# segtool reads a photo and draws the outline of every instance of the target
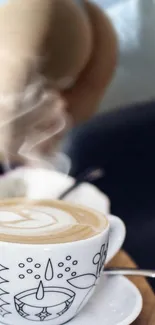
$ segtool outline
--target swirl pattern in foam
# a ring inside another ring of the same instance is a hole
[[[95,235],[103,231],[107,225],[107,219],[101,214],[85,208],[58,201],[45,200],[35,201],[31,200],[25,201],[19,199],[17,200],[6,200],[0,203],[0,241],[17,243],[32,244],[47,244],[69,242],[86,239]]]

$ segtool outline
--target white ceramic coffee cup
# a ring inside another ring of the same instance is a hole
[[[110,215],[107,219],[107,225],[103,232],[91,238],[75,242],[59,244],[45,244],[35,245],[0,242],[0,323],[8,325],[27,325],[32,324],[36,325],[39,323],[53,325],[58,325],[63,324],[75,317],[93,295],[96,286],[99,282],[101,271],[104,269],[105,259],[107,263],[118,251],[124,242],[125,234],[125,227],[123,222],[118,218]]]

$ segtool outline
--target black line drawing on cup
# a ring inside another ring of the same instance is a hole
[[[101,273],[102,270],[104,266],[105,262],[107,256],[108,244],[103,244],[99,252],[95,254],[92,261],[95,266],[96,266],[96,272],[95,274],[91,273],[80,275],[71,278],[66,281],[72,286],[76,288],[76,289],[87,290],[86,294],[84,298],[80,304],[77,309],[77,313],[79,312],[81,308],[85,305],[86,301],[93,290],[94,290]]]
[[[42,321],[46,321],[55,319],[61,316],[68,311],[72,304],[75,298],[76,294],[72,290],[62,287],[45,287],[42,281],[40,281],[39,286],[36,288],[25,291],[17,294],[14,298],[15,307],[19,315],[28,320],[41,322]]]
[[[6,283],[9,282],[9,281],[0,276],[0,284]]]
[[[86,303],[89,296],[89,294],[90,296],[93,289],[92,286],[87,292],[82,301],[78,307],[76,313],[79,313],[80,311]]]
[[[77,294],[78,293],[67,287],[62,286],[57,286],[45,285],[44,281],[52,282],[55,277],[60,280],[64,277],[63,272],[71,274],[66,280],[66,284],[79,290],[84,290],[85,295],[82,301],[78,307],[77,312],[82,308],[92,291],[94,290],[104,264],[107,254],[107,245],[103,244],[101,247],[99,252],[95,254],[95,255],[91,261],[96,268],[95,272],[89,273],[79,274],[75,271],[75,267],[79,264],[79,260],[72,260],[72,255],[67,255],[64,262],[57,262],[58,269],[58,274],[54,270],[52,260],[49,258],[47,261],[43,275],[43,279],[41,279],[41,276],[38,271],[44,266],[39,263],[34,265],[35,269],[37,268],[38,275],[35,274],[35,279],[38,280],[38,285],[34,288],[29,289],[16,294],[14,298],[14,302],[16,310],[20,316],[27,320],[36,321],[40,322],[43,321],[49,321],[60,317],[68,311],[73,303]],[[20,270],[26,267],[24,263],[18,263]],[[30,257],[26,260],[29,264],[33,262]],[[24,280],[23,275],[21,278]],[[59,271],[61,269],[61,274]]]
[[[93,258],[93,264],[96,265],[97,265],[96,276],[97,278],[100,277],[101,271],[102,271],[106,260],[108,248],[108,244],[103,244],[101,247],[100,252],[97,253]]]
[[[43,300],[45,292],[44,291],[43,283],[44,282],[40,281],[39,286],[36,293],[36,299],[39,300]]]
[[[95,286],[96,281],[97,279],[96,275],[89,273],[87,274],[85,274],[74,277],[67,280],[68,283],[72,286],[77,289],[81,289],[81,290],[85,289],[89,289]]]
[[[0,271],[9,270],[9,269],[1,264],[0,265]]]
[[[62,278],[63,278],[66,273],[70,274],[71,277],[75,277],[77,275],[76,268],[79,262],[75,258],[75,261],[70,254],[66,255],[65,259],[62,260],[64,261],[59,261],[57,265],[59,266],[57,267],[61,269],[59,271],[58,269],[57,278],[61,279]]]
[[[97,276],[96,275],[92,273],[87,273],[89,274],[78,275],[80,276],[73,277],[67,280],[67,281],[69,284],[77,289],[83,290],[87,290],[85,295],[82,301],[78,307],[76,312],[77,314],[84,305],[87,299],[87,298],[95,288],[97,280]]]
[[[3,286],[4,284],[9,282],[8,280],[4,278],[4,274],[3,277],[0,274],[0,285],[2,285],[2,287],[0,287],[0,317],[4,318],[7,315],[12,313],[7,310],[7,306],[11,305],[10,304],[10,303],[5,300],[6,299],[5,295],[7,295],[10,293],[5,290],[4,290]],[[9,269],[1,264],[0,265],[0,272],[3,272],[9,270]]]
[[[18,277],[20,280],[24,280],[27,276],[33,276],[35,280],[36,279],[38,280],[42,277],[40,276],[42,275],[38,274],[42,266],[41,265],[41,264],[34,260],[32,257],[28,256],[24,261],[18,263],[18,265],[20,272],[18,275]],[[47,275],[48,277],[48,274]]]
[[[21,317],[28,320],[41,322],[42,321],[46,321],[51,320],[57,318],[61,316],[68,311],[74,300],[76,295],[74,291],[64,287],[57,287],[53,286],[45,285],[43,280],[48,281],[49,282],[53,280],[54,276],[54,270],[52,262],[50,258],[49,258],[46,264],[43,279],[42,281],[39,274],[34,278],[39,280],[37,287],[18,293],[14,298],[14,302],[16,310]],[[42,264],[34,264],[39,266],[38,272]],[[21,263],[17,264],[21,266]]]
[[[97,278],[96,274],[90,273],[86,273],[88,274],[77,275],[79,276],[73,276],[72,274],[72,278],[68,279],[67,282],[72,286],[77,289],[84,290],[86,290],[86,293],[82,301],[78,307],[76,312],[77,314],[84,305],[89,295],[95,287],[96,286]]]
[[[33,261],[34,260],[30,257],[29,257],[25,260],[29,263],[32,263]]]
[[[52,262],[50,258],[47,263],[46,269],[45,272],[45,278],[47,281],[51,281],[52,280],[54,276],[54,272]]]
[[[11,314],[11,313],[6,310],[3,306],[0,306],[0,316],[4,318],[6,315]]]

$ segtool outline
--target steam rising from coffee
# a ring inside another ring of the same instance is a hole
[[[65,130],[68,124],[69,118],[65,111],[65,107],[64,102],[56,91],[52,90],[48,83],[41,75],[35,77],[35,81],[28,85],[23,93],[0,96],[0,102],[5,105],[6,108],[10,114],[7,114],[8,118],[3,121],[0,126],[2,131],[6,128],[13,127],[20,132],[17,133],[18,139],[22,136],[23,140],[17,152],[17,154],[21,156],[31,164],[52,169],[56,169],[59,164],[58,168],[64,172],[63,165],[65,168],[65,173],[68,173],[70,166],[70,159],[61,154],[59,154],[52,148],[54,148],[55,137]],[[9,170],[10,166],[9,156],[16,154],[13,150],[13,152],[7,151],[5,147],[3,150],[5,170]],[[39,147],[48,141],[51,147],[54,151],[48,152],[48,154],[42,155]],[[23,137],[23,130],[25,133]],[[64,164],[64,158],[65,160],[65,165]]]

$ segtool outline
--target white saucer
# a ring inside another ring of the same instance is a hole
[[[91,300],[88,304],[79,315],[68,323],[68,325],[87,325],[85,324],[94,325],[128,325],[132,323],[136,319],[140,313],[142,309],[142,297],[138,289],[126,278],[122,276],[117,277],[103,276],[101,280],[101,285],[97,286],[96,292]]]

